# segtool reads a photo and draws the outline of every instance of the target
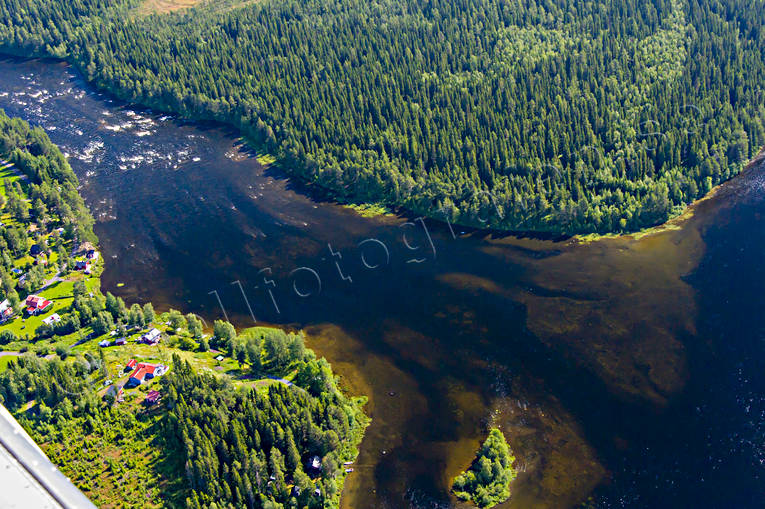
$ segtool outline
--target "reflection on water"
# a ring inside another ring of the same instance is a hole
[[[432,221],[392,217],[367,219],[336,205],[316,202],[297,192],[281,174],[263,168],[229,131],[125,107],[90,91],[65,65],[51,62],[0,60],[0,106],[44,128],[69,156],[98,222],[96,229],[109,264],[103,279],[106,288],[125,297],[200,313],[208,321],[225,315],[242,326],[256,320],[306,328],[310,345],[330,360],[351,392],[369,395],[373,423],[362,446],[359,465],[346,484],[344,507],[447,507],[457,504],[448,494],[449,479],[468,465],[489,423],[504,429],[522,469],[507,507],[572,507],[594,490],[601,506],[695,506],[735,497],[744,507],[761,494],[762,422],[762,308],[763,275],[754,254],[765,245],[758,211],[763,209],[762,193],[749,192],[760,177],[751,174],[738,179],[717,197],[699,204],[692,219],[648,237],[608,239],[584,245],[458,231]],[[744,233],[753,230],[736,266],[721,270]]]

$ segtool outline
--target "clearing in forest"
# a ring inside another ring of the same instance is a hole
[[[202,2],[204,0],[145,0],[138,9],[138,12],[142,14],[148,14],[157,13],[161,14],[175,11],[190,8]]]

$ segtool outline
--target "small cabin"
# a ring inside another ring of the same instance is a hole
[[[144,400],[144,404],[147,406],[151,406],[157,404],[161,399],[161,392],[154,390],[150,390]]]
[[[50,326],[57,322],[61,321],[61,318],[56,312],[48,317],[42,320],[44,324]]]
[[[153,328],[142,336],[139,341],[144,344],[153,345],[159,343],[161,337],[161,333],[157,328]]]
[[[3,323],[12,317],[14,313],[12,306],[10,305],[10,301],[7,299],[0,303],[0,323]]]
[[[119,385],[110,385],[105,393],[104,398],[107,396],[111,396],[116,402],[120,402],[124,401],[124,394],[123,387]]]

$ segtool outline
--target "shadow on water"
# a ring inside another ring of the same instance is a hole
[[[756,498],[760,471],[738,460],[729,475],[719,476],[706,457],[731,458],[722,437],[739,436],[753,442],[762,427],[727,415],[733,401],[761,394],[761,376],[737,385],[737,366],[749,373],[763,355],[743,339],[733,348],[724,322],[735,319],[742,339],[763,322],[755,302],[730,300],[740,284],[721,275],[718,260],[726,260],[725,247],[756,223],[720,224],[722,203],[738,214],[763,209],[762,200],[750,195],[751,205],[740,205],[735,190],[758,182],[758,174],[736,179],[716,197],[696,205],[694,216],[648,236],[629,236],[582,244],[567,238],[522,237],[455,227],[407,216],[362,217],[346,208],[307,197],[304,184],[287,179],[275,168],[263,168],[231,130],[135,110],[95,94],[65,65],[52,62],[1,60],[5,110],[44,127],[69,156],[94,215],[108,267],[102,279],[105,289],[133,301],[151,300],[160,308],[174,307],[201,314],[208,321],[226,316],[241,326],[265,322],[306,329],[309,345],[330,360],[349,392],[368,395],[372,422],[343,496],[344,507],[447,507],[458,503],[448,495],[449,479],[468,466],[489,424],[503,427],[522,469],[506,507],[573,507],[593,491],[602,506],[685,506],[723,499],[736,491],[743,507]],[[701,478],[713,479],[718,498],[703,498],[710,490],[697,490]],[[752,296],[764,287],[756,276],[745,283]],[[755,258],[741,258],[740,279]],[[711,442],[702,431],[708,428],[715,434]]]

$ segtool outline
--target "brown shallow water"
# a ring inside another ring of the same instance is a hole
[[[725,401],[706,402],[698,345],[716,343],[701,309],[724,307],[723,299],[704,302],[705,275],[695,276],[709,251],[705,232],[741,200],[762,205],[750,191],[760,178],[756,171],[723,187],[716,196],[697,205],[687,219],[651,235],[618,237],[587,243],[520,238],[484,232],[466,232],[435,221],[394,216],[366,219],[343,207],[311,200],[278,172],[262,167],[230,131],[214,126],[183,123],[172,118],[125,107],[91,91],[67,66],[47,61],[0,60],[0,107],[43,126],[68,154],[98,221],[97,229],[108,264],[103,280],[105,288],[128,299],[200,313],[208,322],[226,316],[241,327],[263,322],[306,328],[310,346],[330,360],[349,392],[369,395],[368,413],[374,418],[343,496],[343,507],[451,507],[457,503],[448,493],[449,480],[467,466],[490,424],[504,429],[522,470],[504,507],[573,507],[592,493],[600,506],[689,506],[706,495],[696,487],[702,475],[715,480],[715,468],[698,473],[688,466],[704,462],[711,444],[694,425],[696,405],[724,408]],[[719,490],[737,490],[745,502],[757,494],[759,472],[740,468],[748,477]],[[676,471],[671,483],[656,483],[664,471]],[[737,420],[719,433],[747,428]],[[689,429],[687,442],[675,438]]]

